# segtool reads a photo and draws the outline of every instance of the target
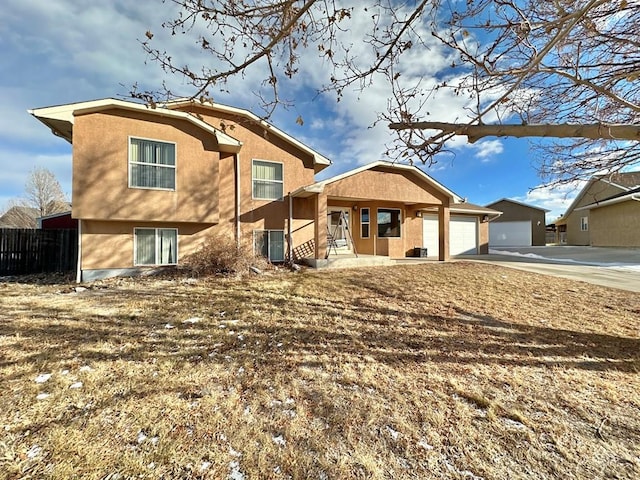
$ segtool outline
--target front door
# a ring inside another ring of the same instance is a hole
[[[346,207],[328,207],[328,217],[327,221],[328,229],[328,244],[327,246],[329,253],[352,253],[350,229],[350,209]]]

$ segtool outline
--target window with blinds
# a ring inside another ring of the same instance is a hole
[[[252,195],[254,199],[269,200],[283,200],[283,164],[275,162],[254,159],[252,162]]]
[[[172,143],[136,138],[130,138],[129,143],[129,187],[175,190],[176,182],[176,145]]]
[[[177,241],[178,233],[177,229],[136,228],[134,231],[134,263],[136,266],[151,265],[173,265],[177,264]]]

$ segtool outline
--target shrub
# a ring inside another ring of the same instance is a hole
[[[233,236],[222,234],[212,234],[198,251],[185,258],[182,263],[182,268],[194,275],[216,274],[221,275],[241,275],[249,272],[251,266],[261,269],[269,268],[270,263],[266,258],[254,254],[252,245],[248,242],[243,242],[238,246]]]

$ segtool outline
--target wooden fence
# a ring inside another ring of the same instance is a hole
[[[76,270],[78,253],[77,248],[78,242],[76,229],[53,229],[49,230],[27,229],[14,229],[2,228],[0,232],[0,276],[53,272],[67,272]]]

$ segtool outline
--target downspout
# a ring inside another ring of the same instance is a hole
[[[293,265],[292,248],[292,228],[293,206],[292,204],[293,198],[290,191],[288,195],[289,197],[289,207],[288,230],[288,255],[289,263]]]
[[[241,213],[240,182],[240,156],[239,152],[234,154],[235,162],[235,175],[236,179],[235,190],[235,218],[236,242],[237,248],[240,248],[241,244],[240,217]]]
[[[82,255],[82,244],[81,240],[82,236],[82,219],[78,219],[78,233],[77,231],[78,238],[77,243],[78,241],[77,254],[77,264],[76,283],[82,283],[82,271],[81,267]]]

